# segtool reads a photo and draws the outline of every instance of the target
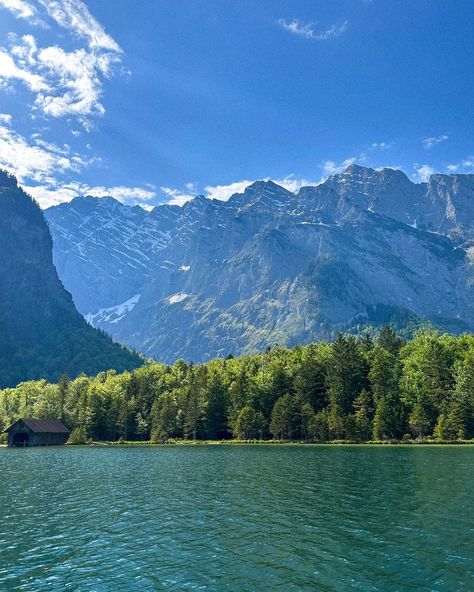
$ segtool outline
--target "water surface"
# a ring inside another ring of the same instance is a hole
[[[81,448],[0,449],[0,591],[159,591],[163,590],[246,591],[424,591],[474,591],[474,447],[230,446],[197,447]]]

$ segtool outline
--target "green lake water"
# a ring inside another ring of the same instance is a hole
[[[232,446],[0,449],[0,591],[153,591],[157,590],[254,591],[384,591],[474,591],[474,447],[264,446]]]

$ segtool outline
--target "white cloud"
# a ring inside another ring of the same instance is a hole
[[[32,5],[27,2],[23,0],[0,0],[0,7],[10,10],[13,14],[19,18],[30,19],[36,15],[36,9]]]
[[[12,121],[12,117],[10,114],[0,113],[0,123],[4,123],[8,125],[10,125]]]
[[[474,157],[472,156],[462,161],[461,166],[464,168],[474,169]]]
[[[144,204],[156,196],[156,192],[152,186],[144,187],[109,186],[92,186],[78,182],[61,183],[58,177],[69,176],[74,173],[79,173],[86,167],[95,162],[94,158],[86,160],[78,154],[73,152],[67,144],[61,146],[44,140],[38,134],[34,134],[29,140],[1,123],[2,119],[0,114],[0,167],[7,170],[16,176],[20,184],[39,202],[42,207],[46,207],[70,200],[79,195],[90,195],[98,197],[110,196],[126,204]]]
[[[225,185],[206,186],[204,190],[205,196],[211,199],[215,199],[223,201],[227,201],[231,196],[237,193],[242,193],[250,185],[256,181],[254,180],[242,180]],[[277,184],[292,192],[298,191],[301,187],[316,184],[315,182],[304,178],[299,179],[295,177],[293,173],[281,179],[267,177],[263,178],[264,181],[272,181]]]
[[[244,192],[246,188],[256,181],[254,180],[242,180],[224,185],[209,185],[205,186],[203,193],[207,199],[215,199],[221,201],[226,201],[234,194]],[[160,187],[161,191],[169,198],[168,204],[181,206],[195,196],[197,192],[196,184],[192,183],[187,183],[185,187],[187,191],[169,187]],[[280,179],[270,179],[270,177],[266,177],[261,180],[268,181],[270,180],[292,192],[297,192],[302,186],[315,185],[317,183],[304,178],[298,179],[292,174]]]
[[[205,187],[205,193],[207,197],[211,199],[215,199],[223,201],[227,201],[233,194],[237,193],[241,193],[250,185],[255,181],[249,180],[242,180],[240,181],[234,182],[227,185],[219,185],[213,186],[209,185]]]
[[[47,10],[48,15],[64,28],[71,31],[75,36],[87,39],[89,47],[94,50],[106,50],[118,53],[122,51],[120,47],[111,36],[107,34],[103,28],[92,15],[85,4],[80,0],[39,0],[40,4]]]
[[[427,182],[432,174],[436,174],[437,171],[429,165],[425,164],[420,166],[416,165],[417,167],[413,176],[417,181],[422,182]]]
[[[342,172],[349,166],[357,161],[357,157],[350,157],[339,163],[331,160],[327,160],[323,161],[322,166],[323,170],[326,175],[332,175],[337,174]]]
[[[384,151],[389,150],[393,147],[393,142],[379,142],[381,143],[374,142],[376,143],[372,143],[370,148],[373,150],[377,150]]]
[[[103,81],[111,76],[115,65],[122,60],[122,50],[112,37],[106,33],[81,0],[38,0],[38,10],[29,4],[15,0],[0,0],[0,7],[6,8],[30,22],[33,26],[39,24],[36,15],[40,10],[58,25],[70,33],[73,43],[82,43],[82,47],[71,49],[69,40],[67,50],[57,44],[39,47],[34,36],[30,34],[19,38],[14,34],[9,35],[11,46],[0,48],[0,82],[9,89],[19,82],[25,85],[34,95],[34,111],[53,117],[76,116],[86,129],[90,129],[92,117],[104,115],[105,109],[101,101],[103,89]]]
[[[460,171],[470,173],[474,171],[474,155],[463,160],[458,163],[449,164],[446,168],[450,173],[455,173]]]
[[[90,187],[86,185],[81,185],[77,195],[88,195],[96,197],[112,197],[125,204],[132,205],[138,204],[149,201],[156,196],[156,191],[151,189],[146,189],[142,187],[113,186],[107,187]]]
[[[22,186],[26,192],[33,196],[39,203],[42,208],[46,208],[51,206],[70,201],[76,197],[86,195],[97,197],[112,197],[125,204],[130,205],[140,205],[146,209],[151,209],[147,206],[147,202],[156,196],[156,192],[151,190],[140,187],[115,186],[107,187],[102,186],[92,187],[86,184],[78,182],[72,182],[64,184],[60,184],[53,178],[50,185],[30,185],[23,183]]]
[[[445,134],[437,136],[429,137],[422,139],[422,144],[424,148],[428,150],[438,144],[448,140],[449,136]]]
[[[196,195],[189,193],[189,188],[187,192],[179,189],[163,186],[159,188],[169,199],[168,204],[181,206],[188,201],[192,199]],[[187,184],[186,187],[189,185],[191,184]]]
[[[319,32],[314,29],[315,23],[310,22],[306,23],[303,22],[298,19],[294,19],[290,21],[280,18],[277,23],[285,30],[303,38],[321,41],[327,40],[333,38],[339,37],[348,29],[348,21],[346,20],[341,23],[332,25],[328,28]]]
[[[7,79],[20,80],[28,86],[30,90],[36,93],[44,92],[50,90],[49,86],[42,76],[17,66],[11,56],[4,50],[0,49],[0,80],[6,81]]]
[[[5,125],[0,125],[0,167],[6,169],[15,174],[20,182],[29,179],[38,182],[49,182],[56,173],[73,172],[78,172],[86,163],[78,154],[69,154],[69,149],[35,139],[31,142]]]
[[[25,19],[30,27],[42,27],[42,39],[46,30],[52,38],[47,44],[40,44],[34,34],[19,36],[14,33],[7,34],[8,46],[0,48],[0,89],[13,90],[23,86],[32,94],[32,101],[22,96],[20,100],[31,109],[30,118],[37,119],[42,115],[56,118],[73,116],[87,130],[91,128],[93,117],[104,115],[105,109],[102,103],[103,81],[112,75],[115,65],[122,60],[123,53],[116,41],[110,36],[92,15],[83,1],[76,0],[0,0],[0,9],[7,9],[18,18]],[[16,175],[21,185],[45,207],[70,200],[79,195],[110,196],[129,204],[145,204],[157,194],[153,187],[91,186],[78,181],[60,182],[68,177],[101,160],[92,155],[86,158],[72,151],[68,144],[60,145],[47,141],[37,133],[28,138],[10,128],[12,120],[9,114],[0,114],[0,166]],[[82,135],[78,129],[72,129],[71,134],[75,137]]]
[[[275,183],[283,187],[289,191],[294,193],[298,191],[301,187],[308,186],[314,186],[319,182],[312,181],[305,178],[299,179],[295,178],[294,174],[291,174],[282,179],[272,179]]]
[[[47,72],[47,79],[54,81],[54,87],[63,89],[62,94],[39,93],[36,100],[36,104],[46,114],[55,117],[60,117],[66,115],[88,116],[93,115],[103,115],[105,110],[100,101],[102,89],[98,68],[102,67],[97,61],[97,57],[83,49],[67,52],[56,46],[41,50],[38,55],[38,61],[42,70]],[[109,64],[105,62],[104,67],[108,68]],[[108,75],[107,69],[103,74]]]

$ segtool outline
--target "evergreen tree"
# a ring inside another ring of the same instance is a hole
[[[370,384],[376,406],[376,410],[373,422],[373,435],[375,439],[389,439],[401,437],[405,429],[404,420],[404,412],[399,385],[401,373],[401,367],[396,354],[378,344],[373,349],[370,359],[370,367],[369,376]]]
[[[277,400],[273,408],[271,417],[270,430],[274,437],[280,439],[286,439],[291,438],[295,435],[297,430],[298,414],[295,398],[289,395],[284,395]]]
[[[378,345],[384,349],[389,352],[394,356],[398,356],[398,355],[403,344],[403,340],[397,336],[393,329],[390,325],[386,325],[381,329],[378,340]]]
[[[227,395],[227,391],[220,375],[216,370],[209,376],[206,392],[206,397],[207,401],[205,418],[205,435],[207,439],[221,439],[228,436],[227,415],[228,402]]]
[[[353,410],[353,403],[357,396],[365,385],[365,362],[359,350],[357,342],[353,336],[346,336],[339,333],[331,349],[331,355],[328,362],[327,380],[329,399],[331,406],[337,408],[342,415],[349,413]]]
[[[67,374],[63,374],[60,379],[58,385],[58,398],[59,416],[59,420],[64,423],[65,419],[65,409],[66,403],[68,396],[68,391],[70,382]]]
[[[362,441],[369,440],[371,436],[371,421],[373,414],[373,402],[372,397],[369,391],[365,389],[363,389],[354,402],[355,416],[354,414],[355,432],[355,439]]]
[[[252,439],[261,439],[265,431],[265,426],[266,422],[262,413],[253,409],[252,407],[246,406],[240,412],[236,422],[234,435],[238,438],[247,440]]]
[[[411,429],[416,436],[422,438],[429,433],[431,425],[431,420],[427,405],[421,398],[415,402],[415,404],[409,418],[409,424]]]
[[[326,373],[326,363],[322,356],[318,355],[318,348],[312,346],[308,346],[308,351],[304,353],[296,374],[294,378],[294,385],[296,393],[301,399],[310,404],[314,412],[323,409],[327,403]]]

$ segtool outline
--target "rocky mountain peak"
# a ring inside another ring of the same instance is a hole
[[[136,220],[121,213],[131,208],[112,210],[106,222],[97,215],[82,224],[70,203],[68,216],[57,216],[60,206],[46,211],[55,240],[55,261],[63,281],[73,294],[81,311],[96,324],[130,345],[161,360],[172,361],[179,357],[197,360],[233,352],[254,351],[273,343],[294,343],[331,335],[334,331],[363,324],[373,310],[393,310],[422,319],[437,319],[443,327],[473,327],[472,269],[465,242],[470,233],[474,233],[472,178],[449,176],[433,177],[429,183],[413,184],[403,172],[387,168],[378,170],[353,164],[343,172],[314,187],[305,187],[295,194],[271,181],[257,181],[225,202],[199,197],[182,206],[160,206]]]

